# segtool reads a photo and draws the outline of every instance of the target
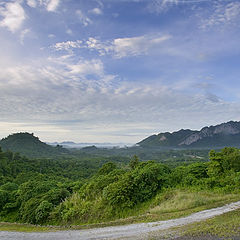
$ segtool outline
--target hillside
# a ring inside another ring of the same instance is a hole
[[[215,126],[205,127],[198,131],[191,130],[187,129],[188,130],[182,130],[171,133],[167,132],[163,133],[159,133],[158,135],[153,135],[145,139],[137,144],[143,147],[152,147],[175,148],[220,148],[225,146],[238,147],[240,144],[240,122],[229,121],[229,122],[220,124]]]
[[[69,153],[68,152],[68,150],[63,148],[59,145],[55,147],[49,145],[45,143],[40,141],[38,137],[36,137],[32,134],[28,133],[16,133],[14,134],[7,136],[9,137],[3,138],[0,142],[0,144],[1,148],[5,151],[9,150],[14,152],[18,152],[28,157],[47,157],[65,154]]]

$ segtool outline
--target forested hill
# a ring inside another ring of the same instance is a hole
[[[38,137],[36,137],[32,134],[28,133],[16,133],[14,134],[7,136],[9,137],[4,138],[0,141],[0,145],[3,150],[5,151],[9,150],[14,152],[18,152],[28,157],[49,157],[59,155],[64,155],[69,153],[67,149],[63,148],[59,145],[55,147],[49,145],[45,143],[40,141]]]
[[[163,133],[159,133],[158,135],[153,135],[145,139],[138,143],[141,147],[153,147],[176,148],[220,148],[225,146],[232,147],[240,147],[240,122],[234,121],[229,122],[220,124],[215,126],[205,127],[199,131],[195,131],[187,129],[188,130],[182,130],[171,133],[167,132]]]

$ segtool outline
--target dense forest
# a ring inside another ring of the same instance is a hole
[[[208,161],[208,155],[209,149],[184,149],[180,150],[168,149],[164,149],[157,147],[146,147],[136,146],[120,148],[116,147],[110,148],[98,148],[94,146],[90,146],[78,149],[69,149],[65,148],[60,145],[52,146],[40,141],[39,138],[29,133],[16,133],[4,138],[0,141],[0,146],[3,151],[8,151],[17,152],[21,154],[21,156],[25,156],[30,159],[39,159],[46,158],[54,161],[60,159],[60,160],[65,159],[72,161],[72,159],[79,160],[83,161],[93,159],[93,166],[94,164],[94,159],[100,159],[103,161],[123,162],[124,163],[128,162],[132,156],[137,155],[141,161],[153,160],[159,162],[167,164],[170,166],[174,166],[193,163],[197,161]]]
[[[154,206],[160,203],[161,196],[164,192],[179,189],[208,190],[229,193],[239,192],[240,186],[240,150],[235,148],[225,148],[220,151],[211,150],[209,154],[209,161],[203,161],[181,166],[171,166],[155,161],[141,161],[135,154],[128,162],[128,158],[104,157],[97,156],[77,158],[64,158],[52,159],[48,158],[36,159],[30,159],[14,152],[0,150],[0,213],[1,221],[20,222],[38,224],[82,224],[109,221],[133,215],[148,203]]]

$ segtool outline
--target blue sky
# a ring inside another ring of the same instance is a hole
[[[22,131],[34,132],[42,141],[53,141],[72,140],[78,142],[117,142],[134,143],[154,133],[177,130],[183,128],[199,129],[207,125],[213,125],[231,120],[240,120],[240,24],[240,0],[77,0],[2,0],[0,6],[0,137],[4,137],[10,133]]]

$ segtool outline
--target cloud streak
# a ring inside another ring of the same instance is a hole
[[[88,49],[91,51],[96,50],[101,56],[109,54],[116,58],[121,58],[135,56],[143,55],[147,55],[150,51],[154,50],[163,43],[171,39],[171,35],[149,36],[143,35],[145,36],[141,36],[129,38],[117,38],[111,41],[107,41],[103,42],[95,38],[91,37],[85,41],[80,40],[74,41],[69,41],[57,43],[52,47],[58,51],[60,50],[71,51],[77,48],[83,48]]]

